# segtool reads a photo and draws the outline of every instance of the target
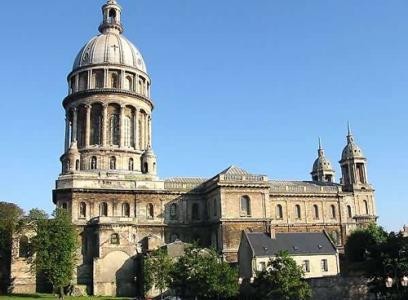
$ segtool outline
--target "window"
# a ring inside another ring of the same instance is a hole
[[[130,158],[129,161],[128,167],[129,171],[133,171],[134,169],[134,162],[133,158]]]
[[[31,249],[28,237],[26,236],[22,236],[19,240],[19,257],[22,258],[28,258],[30,255]]]
[[[176,220],[178,216],[178,208],[176,203],[174,203],[170,205],[170,219],[172,220]]]
[[[110,168],[111,170],[115,170],[116,168],[116,159],[115,157],[111,157],[110,160]]]
[[[333,176],[331,175],[326,175],[325,178],[327,182],[333,182]]]
[[[295,218],[297,219],[301,219],[301,209],[300,205],[296,204],[298,205],[295,205]]]
[[[117,73],[112,73],[111,76],[111,88],[118,88],[119,86],[119,82]]]
[[[62,203],[62,208],[64,209],[68,209],[68,204],[65,202]]]
[[[102,106],[99,104],[93,104],[91,110],[91,124],[90,141],[92,145],[99,145],[101,144],[102,130],[102,123],[103,125],[102,118]]]
[[[368,204],[366,200],[363,200],[363,202],[365,210],[365,214],[369,215],[367,214],[369,214]]]
[[[81,74],[80,72],[79,79],[79,91],[82,91],[87,89],[88,81],[88,73],[86,72],[82,72]]]
[[[79,209],[80,211],[80,218],[86,218],[86,203],[82,202],[81,201]]]
[[[283,210],[282,205],[278,204],[276,207],[276,218],[279,219],[283,219]]]
[[[174,233],[172,233],[170,237],[170,242],[174,242],[179,239],[179,238],[178,234]]]
[[[76,171],[79,171],[80,169],[80,161],[78,158],[75,163],[75,167]]]
[[[132,76],[128,75],[127,77],[126,75],[125,85],[125,89],[131,91],[133,91],[133,80]]]
[[[199,212],[199,205],[198,203],[194,203],[192,206],[192,219],[194,220],[198,220],[200,219]]]
[[[310,271],[310,261],[308,260],[304,260],[302,263],[302,268],[305,273],[309,273]]]
[[[98,89],[99,88],[103,88],[104,86],[104,71],[102,70],[97,70],[93,71],[93,80],[94,88]]]
[[[93,170],[97,169],[97,159],[94,155],[91,159],[91,170]]]
[[[319,210],[318,205],[313,205],[314,219],[317,219],[315,220],[319,219]]]
[[[119,119],[119,115],[117,114],[113,114],[110,118],[109,124],[109,128],[110,136],[109,134],[110,145],[119,145],[120,141],[120,134]]]
[[[132,145],[131,140],[131,129],[132,131],[131,121],[130,117],[125,117],[124,120],[124,145],[128,147],[129,147]]]
[[[148,203],[150,204],[147,204],[147,209],[146,207],[147,213],[147,218],[149,219],[153,219],[154,217],[154,205],[152,203]]]
[[[348,218],[352,218],[352,210],[350,205],[347,205],[347,212]]]
[[[247,196],[242,196],[240,201],[241,209],[241,216],[249,216],[251,215],[250,198]]]
[[[364,164],[361,163],[357,163],[356,166],[356,174],[357,172],[356,176],[359,181],[359,182],[364,184],[366,183],[365,179]]]
[[[334,205],[331,205],[330,208],[331,213],[331,217],[332,219],[336,219],[336,209]]]
[[[126,217],[130,217],[130,205],[127,203],[123,203],[122,206],[122,216]]]
[[[112,8],[109,12],[108,22],[111,23],[115,23],[116,21],[116,11],[113,9]]]
[[[108,206],[106,202],[102,202],[100,205],[99,209],[100,209],[99,215],[103,217],[107,217],[108,215]]]
[[[261,271],[265,271],[266,269],[266,263],[264,262],[260,262],[259,265],[259,269],[257,270]]]
[[[217,216],[217,200],[215,197],[213,200],[213,216]]]
[[[148,164],[146,161],[143,165],[143,167],[144,173],[148,173],[149,171]]]
[[[120,242],[119,235],[117,233],[113,233],[112,235],[111,233],[111,244],[116,245],[120,244]]]
[[[327,259],[322,259],[321,262],[321,271],[324,272],[328,272],[328,264]]]

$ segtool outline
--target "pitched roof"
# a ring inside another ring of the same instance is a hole
[[[233,165],[231,166],[219,173],[220,174],[237,175],[249,175],[249,173],[245,170],[239,167]]]
[[[277,233],[275,239],[272,239],[268,234],[259,232],[246,232],[247,239],[253,251],[253,256],[274,256],[280,251],[286,251],[291,255],[320,254],[336,254],[336,249],[329,239],[326,234],[322,232],[318,233]]]

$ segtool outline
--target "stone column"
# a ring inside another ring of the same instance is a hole
[[[152,117],[153,116],[149,115],[148,120],[149,136],[148,144],[152,147]]]
[[[103,86],[104,88],[108,87],[108,82],[109,84],[108,79],[108,74],[109,76],[108,71],[108,69],[104,69],[104,86]]]
[[[67,114],[65,120],[65,152],[67,152],[69,148],[70,140],[70,125],[69,114]]]
[[[149,115],[146,114],[145,117],[145,142],[144,146],[146,150],[149,142]]]
[[[106,104],[103,105],[102,120],[102,145],[105,147],[107,144],[107,127],[108,109],[108,105]]]
[[[75,107],[72,109],[73,113],[73,124],[72,129],[71,142],[77,142],[77,119],[78,111],[76,107]]]
[[[138,125],[139,109],[137,108],[135,109],[134,124],[134,128],[133,126],[134,131],[133,135],[134,141],[134,148],[135,150],[139,150],[138,135]]]
[[[89,147],[90,143],[91,123],[91,105],[87,105],[85,106],[86,110],[86,121],[85,138],[85,146],[88,147]]]
[[[124,124],[125,114],[125,105],[121,105],[120,108],[120,117],[119,121],[120,133],[120,148],[123,148],[124,146],[124,140],[125,128]]]
[[[145,148],[145,120],[146,116],[145,114],[141,114],[141,131],[140,129],[141,135],[141,149],[139,150],[144,150]]]

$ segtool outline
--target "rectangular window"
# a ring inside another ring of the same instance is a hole
[[[258,271],[259,269],[259,271],[263,271],[266,270],[266,263],[264,262],[260,262],[259,265]]]
[[[324,272],[328,272],[328,264],[327,259],[322,259],[321,262],[321,271]]]
[[[302,264],[302,268],[305,273],[309,273],[310,271],[310,261],[308,260],[304,260]]]

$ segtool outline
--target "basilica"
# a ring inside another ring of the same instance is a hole
[[[92,38],[81,48],[68,75],[68,94],[62,102],[65,112],[65,150],[61,157],[62,169],[53,192],[55,206],[67,209],[80,232],[81,248],[78,252],[78,264],[75,274],[75,283],[86,288],[89,294],[134,296],[140,292],[139,262],[138,257],[161,246],[175,241],[196,242],[206,247],[213,247],[229,262],[236,262],[242,231],[279,232],[328,232],[341,251],[347,235],[356,228],[376,220],[374,190],[367,180],[367,160],[349,128],[341,158],[341,179],[336,183],[333,167],[320,145],[317,157],[312,166],[311,178],[304,181],[274,180],[263,174],[254,174],[237,166],[231,166],[210,178],[177,177],[164,179],[159,177],[156,156],[153,149],[152,128],[154,104],[151,95],[151,83],[145,62],[140,52],[123,34],[121,6],[114,0],[109,0],[102,8],[102,21],[99,27],[99,34]],[[19,272],[24,261],[15,250],[12,269],[15,279],[14,292],[35,291],[36,278],[20,280]]]

